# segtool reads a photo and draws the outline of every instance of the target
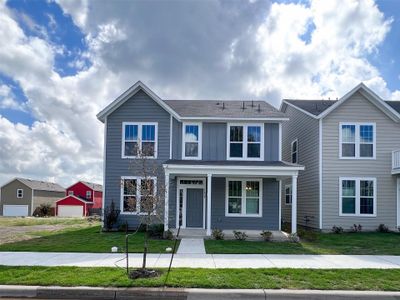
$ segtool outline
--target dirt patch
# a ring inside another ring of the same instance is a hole
[[[71,228],[71,225],[66,225],[58,224],[56,225],[40,225],[24,226],[20,226],[0,227],[0,244],[4,244],[26,240],[38,237],[35,233],[40,232],[56,232],[62,230],[66,228]]]

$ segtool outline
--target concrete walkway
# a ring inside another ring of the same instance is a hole
[[[204,243],[204,240],[201,238],[183,238],[180,243],[179,247],[177,251],[177,254],[206,254]]]
[[[173,267],[202,268],[296,268],[319,269],[358,269],[369,268],[400,269],[400,256],[382,256],[360,255],[290,255],[266,254],[176,254],[173,263]],[[124,254],[90,253],[65,253],[11,252],[0,252],[0,265],[17,266],[67,266],[98,267],[102,266],[111,267],[117,265],[123,267],[125,264]],[[154,268],[165,268],[169,265],[171,254],[148,254],[148,266]],[[141,267],[142,254],[129,254],[129,263],[131,267]]]

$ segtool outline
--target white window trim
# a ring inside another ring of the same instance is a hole
[[[142,148],[142,143],[143,141],[141,140],[142,134],[142,126],[145,125],[154,125],[155,127],[155,135],[154,156],[146,156],[146,158],[151,159],[157,159],[158,151],[158,123],[156,122],[123,122],[122,125],[122,132],[121,157],[124,158],[130,158],[128,159],[135,158],[139,158],[135,155],[136,156],[129,156],[125,155],[125,129],[126,125],[137,125],[138,127],[138,137],[137,141],[140,151]]]
[[[225,183],[226,187],[225,188],[225,217],[262,217],[262,213],[263,193],[263,180],[259,178],[226,178]],[[246,181],[255,181],[259,182],[260,191],[259,192],[259,213],[257,214],[246,214],[244,213],[246,206],[246,195],[245,193]],[[229,181],[241,181],[242,185],[242,210],[240,214],[234,213],[229,213]]]
[[[290,184],[286,184],[288,185],[285,185],[284,193],[285,197],[285,205],[290,206],[292,205],[292,185]],[[291,202],[289,203],[286,202],[286,196],[289,195],[290,195],[290,198]],[[290,194],[287,194],[286,191],[287,188],[290,188]]]
[[[141,213],[140,210],[140,206],[141,196],[140,194],[141,180],[145,179],[149,179],[153,180],[154,184],[154,192],[153,190],[154,195],[156,195],[157,189],[157,177],[148,177],[146,178],[138,176],[122,176],[121,178],[120,199],[120,214],[123,215],[144,215],[147,213]],[[136,212],[127,212],[123,211],[124,205],[124,180],[126,180],[127,179],[135,179],[136,181]],[[154,210],[153,214],[157,213]]]
[[[264,159],[264,124],[262,123],[228,123],[227,126],[227,141],[226,145],[227,149],[227,160],[236,160],[257,161],[263,161]],[[249,158],[247,157],[248,133],[248,127],[252,127],[250,126],[259,126],[260,128],[260,157],[258,158]],[[239,126],[243,127],[243,140],[242,144],[243,146],[242,157],[230,157],[230,128],[233,126]]]
[[[24,194],[23,189],[17,189],[16,192],[16,196],[18,199],[22,199],[24,196]],[[21,191],[21,196],[19,196],[19,194]]]
[[[182,123],[182,159],[187,160],[201,160],[202,158],[202,123],[192,122],[186,122]],[[185,145],[186,141],[185,140],[185,136],[186,126],[191,126],[189,125],[198,126],[198,136],[199,134],[198,141],[198,156],[194,157],[187,157],[185,154]]]
[[[296,153],[296,164],[300,163],[299,162],[299,147],[298,149],[299,145],[297,137],[296,139],[291,142],[291,161],[293,164],[293,154]],[[296,149],[295,153],[293,150],[293,146],[295,142],[296,144]]]
[[[339,125],[339,159],[344,159],[344,160],[348,159],[353,160],[355,159],[360,160],[375,160],[376,158],[376,123],[366,122],[340,122]],[[344,125],[355,126],[355,156],[353,157],[346,157],[342,156],[342,126]],[[361,157],[360,154],[360,145],[363,143],[360,143],[360,126],[364,125],[373,127],[373,156],[371,157]]]
[[[86,190],[86,197],[87,199],[91,199],[92,197],[92,193],[89,189],[87,192]]]
[[[353,217],[355,216],[360,217],[364,217],[368,218],[377,216],[377,181],[375,177],[339,177],[339,216],[348,216]],[[355,206],[356,210],[355,209],[355,214],[345,213],[342,212],[342,181],[344,181],[345,180],[351,180],[355,181],[356,185]],[[373,181],[374,194],[373,199],[373,207],[374,213],[372,214],[361,214],[360,211],[360,181],[365,181]]]

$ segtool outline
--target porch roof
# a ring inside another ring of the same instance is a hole
[[[254,161],[232,160],[215,161],[205,160],[168,160],[163,165],[166,173],[175,174],[194,174],[192,175],[201,174],[224,175],[267,176],[288,176],[297,175],[299,170],[300,171],[304,170],[304,166],[283,161]]]

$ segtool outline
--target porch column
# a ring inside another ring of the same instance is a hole
[[[293,175],[292,178],[292,209],[291,214],[292,212],[291,223],[291,228],[292,234],[297,232],[297,178],[298,176],[297,175]]]
[[[206,229],[208,230],[206,232],[207,236],[211,236],[211,188],[212,178],[212,174],[208,173],[210,174],[207,174],[207,223]]]
[[[165,183],[164,181],[165,187],[165,195],[164,200],[165,204],[164,211],[164,231],[167,231],[169,228],[168,224],[169,216],[169,177],[170,177],[168,172],[165,172]]]

